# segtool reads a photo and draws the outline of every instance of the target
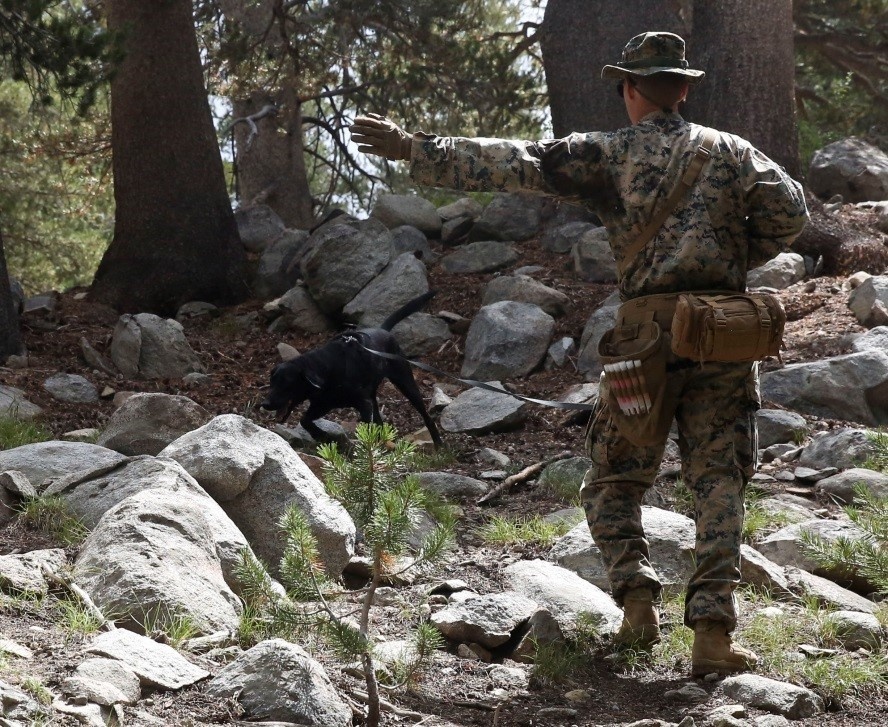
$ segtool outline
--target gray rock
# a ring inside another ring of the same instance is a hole
[[[157,688],[164,690],[177,690],[206,678],[210,674],[203,669],[192,664],[171,647],[124,629],[118,629],[97,636],[86,650],[90,653],[96,654],[120,661],[138,676],[142,686]]]
[[[429,287],[425,265],[409,252],[398,256],[349,302],[344,307],[342,312],[346,319],[361,326],[369,327],[378,326],[385,318],[408,302],[427,292]]]
[[[843,521],[813,519],[807,521],[786,526],[764,538],[756,544],[756,549],[772,561],[783,566],[792,566],[812,572],[819,573],[821,569],[818,563],[809,553],[802,542],[803,534],[819,538],[826,542],[834,542],[839,539],[858,540],[864,535],[863,531],[851,522]]]
[[[317,540],[322,560],[331,574],[339,575],[354,551],[355,527],[345,509],[327,494],[322,484],[292,448],[279,436],[238,415],[221,415],[204,426],[180,437],[161,452],[160,456],[173,458],[221,505],[255,548],[258,555],[273,568],[279,563],[285,547],[284,537],[277,527],[277,523],[291,505],[296,506],[305,516]]]
[[[111,685],[122,697],[116,701],[129,705],[134,704],[141,698],[140,678],[120,660],[98,657],[93,657],[85,660],[79,664],[72,677],[76,679],[83,679]],[[99,701],[88,696],[93,701],[102,704],[110,704],[114,702]],[[62,684],[62,691],[67,694],[72,694],[64,687],[67,682]]]
[[[555,327],[554,319],[535,305],[510,301],[504,301],[482,307],[473,319],[465,343],[465,354],[461,372],[463,377],[485,380],[525,376],[539,366],[543,360]]]
[[[272,208],[263,204],[236,209],[234,214],[242,244],[249,252],[260,252],[266,248],[280,236],[285,231],[285,225],[283,221]]]
[[[113,413],[104,430],[97,440],[97,444],[127,455],[157,454],[166,446],[180,436],[207,423],[212,416],[205,409],[187,397],[158,393],[139,393],[127,399],[125,403]]]
[[[871,350],[806,363],[790,364],[781,369],[766,373],[760,378],[763,398],[799,412],[830,418],[838,418],[873,425],[888,423],[888,352]]]
[[[537,480],[537,485],[565,495],[572,491],[577,497],[585,475],[592,463],[588,457],[575,456],[552,462],[543,469]]]
[[[74,578],[104,613],[113,614],[115,621],[137,631],[152,623],[162,630],[171,627],[173,619],[184,617],[197,629],[198,634],[207,634],[223,629],[235,632],[240,624],[242,604],[227,582],[220,555],[217,551],[213,520],[220,516],[204,493],[173,492],[152,488],[131,495],[106,512],[83,544],[74,565]]]
[[[870,327],[875,326],[886,326],[886,311],[888,311],[888,275],[870,276],[849,294],[848,304],[857,319],[862,325]]]
[[[562,254],[569,253],[586,232],[599,228],[599,226],[588,222],[574,221],[562,225],[548,226],[540,240],[541,247],[546,251]]]
[[[851,346],[852,351],[857,352],[871,350],[888,350],[888,326],[883,325],[872,328],[865,332],[854,337]]]
[[[505,644],[512,638],[513,634],[539,610],[538,604],[526,597],[513,592],[503,592],[479,596],[458,604],[451,605],[431,615],[430,621],[443,635],[452,641],[463,643],[477,643],[489,649],[494,649]]]
[[[484,208],[479,202],[470,197],[463,197],[452,203],[439,207],[437,211],[440,217],[445,221],[466,216],[476,220],[482,213]]]
[[[44,387],[55,400],[71,403],[92,403],[97,402],[99,398],[97,389],[91,382],[84,377],[76,374],[57,373],[44,381]]]
[[[808,175],[808,183],[815,194],[825,200],[840,194],[845,202],[875,201],[888,199],[888,156],[877,147],[857,137],[850,137],[830,144],[815,152],[812,158]]]
[[[623,612],[604,591],[567,569],[543,560],[522,560],[506,567],[503,572],[505,587],[525,596],[549,611],[565,635],[575,633],[579,616],[585,614],[593,619],[599,626],[602,634],[614,633],[622,623]]]
[[[411,357],[432,353],[453,338],[447,323],[439,317],[428,313],[418,312],[401,321],[392,329],[392,333],[406,356]]]
[[[571,251],[574,269],[583,280],[602,283],[617,281],[617,273],[616,264],[611,249],[607,231],[603,226],[584,232]]]
[[[850,428],[845,428],[816,435],[812,440],[803,450],[799,460],[799,465],[817,469],[830,466],[834,466],[840,469],[849,469],[861,464],[869,457],[876,453],[876,446],[871,439],[877,433],[870,430]]]
[[[563,368],[569,361],[571,356],[575,355],[577,351],[576,341],[569,337],[562,337],[551,344],[547,350],[545,365],[546,370],[550,370],[554,368]]]
[[[426,235],[420,230],[410,225],[402,225],[391,230],[393,241],[394,254],[397,256],[407,252],[418,257],[425,262],[428,263],[434,260],[435,256],[431,249]]]
[[[297,330],[309,333],[322,333],[333,329],[333,324],[316,303],[305,288],[297,285],[290,289],[280,297],[266,304],[263,308],[263,315],[276,321],[281,321],[283,330]]]
[[[504,241],[513,240],[520,241],[529,239],[537,235],[541,222],[541,214],[544,201],[540,196],[531,194],[496,194],[477,219],[470,238],[476,240],[490,239]]]
[[[6,592],[25,594],[45,595],[49,588],[43,568],[48,568],[51,573],[62,573],[67,566],[67,559],[64,549],[46,549],[44,550],[33,550],[26,553],[4,555],[0,556],[0,587]]]
[[[747,288],[769,288],[779,290],[783,290],[804,279],[806,275],[806,269],[803,257],[797,253],[781,253],[761,266],[749,271],[747,279]]]
[[[816,599],[819,603],[835,610],[846,610],[872,614],[876,612],[877,606],[874,602],[843,587],[828,579],[794,567],[787,567],[785,571],[792,590],[804,597]]]
[[[37,490],[33,486],[25,474],[19,471],[12,470],[0,472],[0,485],[4,490],[21,498],[34,498],[38,496]]]
[[[789,582],[782,567],[770,560],[750,546],[743,544],[741,548],[741,582],[765,590],[770,593],[787,595],[790,593]]]
[[[95,471],[105,471],[118,465],[125,461],[126,457],[112,450],[94,444],[79,442],[66,442],[53,440],[25,445],[0,452],[0,471],[14,470],[22,472],[38,493],[42,493],[51,482],[68,476],[78,476]]]
[[[14,387],[0,385],[0,417],[28,421],[36,418],[42,413],[42,409],[26,399],[23,391]]]
[[[849,650],[866,649],[870,651],[877,651],[884,642],[884,634],[882,625],[874,615],[857,611],[840,611],[828,612],[823,618],[823,624],[833,626],[838,639],[844,647]]]
[[[756,418],[760,448],[766,448],[777,443],[795,442],[806,435],[808,430],[807,420],[794,412],[776,409],[760,409],[756,414]]]
[[[790,719],[805,719],[824,712],[825,707],[822,698],[812,691],[802,687],[753,674],[743,674],[728,677],[721,682],[722,689],[727,696],[750,706],[778,713]]]
[[[236,699],[244,709],[246,717],[319,727],[347,727],[352,724],[352,709],[341,698],[321,665],[300,646],[280,639],[271,639],[258,644],[244,653],[223,669],[205,686],[206,695],[216,699]]]
[[[296,284],[300,274],[300,262],[308,247],[309,232],[302,230],[294,230],[286,229],[263,251],[260,257],[254,280],[253,291],[257,297],[264,299],[280,296]]]
[[[442,258],[441,265],[449,273],[489,273],[501,270],[515,263],[520,258],[512,245],[498,241],[486,240],[470,243],[460,247]]]
[[[311,297],[325,314],[334,316],[389,264],[394,255],[393,240],[391,233],[379,220],[373,219],[357,222],[337,219],[313,232],[310,239],[310,249],[301,260],[302,274]]]
[[[439,423],[442,430],[446,432],[460,432],[479,435],[495,432],[509,431],[520,427],[526,419],[528,404],[507,394],[502,394],[478,388],[472,388],[459,395],[442,411]],[[502,389],[502,383],[489,380],[488,384]]]
[[[416,475],[422,487],[447,499],[453,498],[474,497],[482,496],[488,492],[489,488],[487,483],[470,477],[454,473],[444,472],[423,472]]]
[[[180,379],[190,372],[205,372],[204,366],[186,339],[182,325],[173,319],[164,319],[148,312],[135,315],[126,314],[120,317],[115,327],[110,352],[115,366],[127,377],[140,377],[148,379]]]
[[[577,362],[578,370],[587,381],[596,380],[602,372],[603,368],[598,352],[598,343],[604,333],[615,325],[616,311],[620,305],[619,295],[615,292],[604,301],[592,314],[585,324],[580,341],[580,351]]]
[[[874,497],[883,499],[888,498],[888,474],[864,468],[852,468],[822,479],[817,483],[816,491],[824,493],[834,500],[848,504],[854,503],[854,489],[858,486],[864,486]]]
[[[506,275],[493,278],[485,287],[482,299],[482,306],[506,300],[534,304],[553,317],[557,317],[564,314],[570,301],[567,295],[541,283],[526,275]]]
[[[436,236],[441,232],[442,220],[433,204],[424,198],[414,195],[400,195],[380,194],[371,212],[371,217],[380,220],[387,228],[392,229],[406,225],[414,227],[428,235]]]

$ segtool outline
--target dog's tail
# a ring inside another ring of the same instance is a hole
[[[410,301],[386,318],[379,327],[384,330],[390,331],[397,323],[423,308],[427,302],[435,295],[437,291],[431,290],[426,293]]]

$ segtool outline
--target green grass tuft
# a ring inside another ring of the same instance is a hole
[[[526,544],[532,543],[547,546],[553,544],[555,540],[568,532],[571,526],[563,521],[550,522],[539,516],[533,516],[528,518],[512,519],[493,515],[488,522],[480,528],[479,533],[482,539],[487,543],[503,545]]]
[[[25,499],[19,519],[22,524],[42,531],[65,546],[79,545],[90,532],[80,519],[72,515],[66,503],[60,497],[50,496]]]
[[[5,450],[29,444],[47,441],[53,438],[52,432],[42,424],[38,422],[20,420],[14,417],[0,417],[0,450]]]

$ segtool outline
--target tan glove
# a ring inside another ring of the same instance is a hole
[[[358,116],[350,128],[353,141],[359,144],[358,150],[365,153],[382,156],[390,160],[409,160],[411,156],[412,136],[384,116],[372,113],[365,116]]]

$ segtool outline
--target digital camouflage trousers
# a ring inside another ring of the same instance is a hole
[[[755,413],[760,405],[757,364],[708,363],[692,365],[670,373],[666,385],[674,389],[683,481],[693,495],[696,527],[695,570],[686,588],[684,622],[691,627],[698,620],[709,619],[725,623],[729,631],[736,627],[737,609],[734,593],[740,580],[740,552],[746,484],[755,471],[757,452]],[[586,431],[586,451],[592,462],[581,489],[581,498],[592,537],[600,551],[609,576],[614,599],[621,605],[626,590],[649,587],[658,597],[662,586],[650,561],[649,546],[642,526],[641,505],[643,496],[655,480],[666,444],[640,448],[625,440],[615,425],[601,396]]]

